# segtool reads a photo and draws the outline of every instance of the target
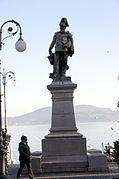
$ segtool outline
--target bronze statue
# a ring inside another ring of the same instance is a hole
[[[51,65],[53,65],[53,73],[50,73],[50,78],[52,78],[52,79],[65,77],[66,70],[68,70],[69,66],[67,64],[68,56],[70,56],[70,57],[74,54],[74,50],[72,34],[68,31],[65,31],[66,27],[70,26],[68,25],[68,21],[67,20],[64,16],[61,20],[60,24],[60,31],[56,32],[55,33],[53,39],[49,48],[49,52],[50,56],[48,56],[48,58],[50,62]],[[54,46],[55,44],[55,53],[52,53],[52,50]]]

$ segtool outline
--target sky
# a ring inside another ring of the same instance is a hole
[[[6,71],[14,71],[16,78],[16,87],[12,87],[12,80],[8,81],[6,86],[7,108],[7,116],[19,116],[31,112],[40,108],[47,107],[52,105],[51,95],[47,88],[47,87],[52,81],[49,77],[49,73],[52,73],[52,67],[47,59],[49,46],[52,40],[54,33],[59,30],[59,23],[62,17],[66,17],[68,20],[69,26],[66,30],[73,34],[75,53],[72,58],[69,57],[68,61],[69,69],[66,75],[71,76],[72,82],[77,84],[77,88],[74,92],[74,105],[79,105],[83,104],[96,106],[99,107],[110,108],[114,110],[118,110],[117,105],[119,98],[119,82],[117,79],[119,72],[119,0],[62,0],[58,1],[54,0],[22,0],[18,1],[14,0],[0,0],[1,13],[0,18],[0,26],[5,22],[12,19],[20,23],[22,28],[23,38],[27,44],[27,49],[21,53],[16,51],[14,46],[19,37],[18,32],[16,35],[6,39],[2,47],[2,51],[0,51],[0,58],[2,61],[2,70],[4,67]],[[4,26],[2,33],[3,38],[7,36],[7,28],[12,25],[11,23]],[[2,103],[2,110],[3,108],[3,101]],[[2,92],[3,94],[3,87]],[[3,115],[4,117],[4,110]]]

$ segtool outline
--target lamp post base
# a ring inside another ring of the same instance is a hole
[[[0,148],[0,179],[6,179],[7,177],[5,174],[5,152],[1,143]],[[3,138],[0,139],[1,141],[2,139]]]

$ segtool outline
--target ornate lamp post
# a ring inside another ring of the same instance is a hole
[[[3,69],[3,73],[0,73],[2,76],[2,81],[4,93],[4,111],[5,125],[5,133],[7,133],[7,123],[6,110],[6,88],[7,80],[12,79],[13,79],[13,85],[15,86],[16,85],[15,76],[14,72],[10,71],[9,71],[5,73],[5,69]]]
[[[10,20],[5,22],[1,25],[0,30],[0,52],[2,49],[2,45],[4,45],[3,41],[7,38],[12,36],[16,35],[18,31],[20,31],[19,35],[20,35],[18,40],[15,45],[16,50],[20,52],[23,52],[26,48],[26,44],[22,38],[22,31],[21,27],[19,23],[13,20]],[[0,77],[0,179],[5,179],[8,177],[5,174],[5,152],[3,146],[2,131],[2,120],[1,105],[1,101],[2,103],[1,98],[1,75]],[[16,29],[14,30],[15,29],[10,26],[8,29],[8,33],[9,35],[4,38],[2,38],[2,33],[3,27],[7,24],[9,23],[14,24],[16,25]],[[0,75],[1,73],[1,59],[0,61]]]

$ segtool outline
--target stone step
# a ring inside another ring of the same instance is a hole
[[[119,168],[117,164],[116,163],[113,163],[109,164],[109,174],[108,172],[106,173],[101,173],[85,172],[81,173],[77,172],[67,172],[63,173],[65,172],[57,173],[40,173],[36,175],[34,179],[119,179]],[[16,175],[19,167],[19,165],[9,165],[8,175],[8,179],[16,179]],[[22,175],[21,179],[28,179],[28,175]]]

